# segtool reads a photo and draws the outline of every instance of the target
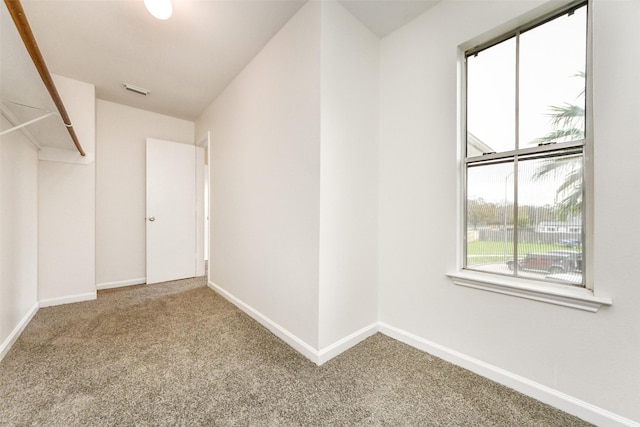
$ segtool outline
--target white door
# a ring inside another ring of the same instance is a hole
[[[147,283],[155,283],[192,277],[196,276],[196,146],[147,138],[146,196],[146,275]]]

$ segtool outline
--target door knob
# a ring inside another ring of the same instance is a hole
[[[151,222],[155,221],[155,217],[150,217],[148,218],[150,222]]]

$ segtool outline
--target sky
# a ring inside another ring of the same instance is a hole
[[[508,205],[514,202],[514,176],[512,163],[503,163],[489,166],[469,167],[468,172],[468,185],[467,189],[470,199],[482,198],[486,201],[501,204],[506,200]],[[540,159],[536,160],[519,161],[518,178],[518,202],[520,206],[527,205],[538,206],[553,205],[557,202],[558,196],[556,190],[563,181],[562,177],[549,176],[544,180],[534,180],[532,176],[545,160]]]
[[[584,101],[580,96],[584,88],[584,79],[574,75],[585,70],[586,54],[586,8],[582,7],[570,16],[565,15],[521,34],[520,38],[519,125],[519,148],[535,147],[532,141],[549,133],[552,129],[548,115],[550,105],[577,104]],[[467,97],[467,129],[496,152],[515,150],[516,119],[516,40],[512,38],[468,58]],[[511,201],[513,192],[513,174],[511,165],[501,165],[486,171],[470,170],[470,177],[475,180],[468,188],[469,198],[483,197],[486,201],[503,202],[505,198],[505,186]],[[530,178],[533,168],[529,162],[529,167],[521,168],[519,179],[519,204],[553,204],[555,196],[555,189],[563,179],[549,182],[549,190],[540,191]]]

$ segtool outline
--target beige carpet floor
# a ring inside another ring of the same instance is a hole
[[[55,426],[175,426],[353,426],[578,426],[587,424],[576,418],[493,382],[380,334],[375,335],[320,367],[307,360],[206,286],[203,278],[152,285],[144,285],[99,292],[98,300],[41,309],[0,364],[0,426],[48,425]]]

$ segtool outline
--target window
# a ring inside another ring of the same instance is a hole
[[[569,7],[542,20],[520,28],[490,43],[465,52],[466,72],[465,236],[464,249],[464,269],[582,287],[586,282],[583,262],[585,182],[586,117],[591,113],[586,110],[587,3],[573,4]]]

